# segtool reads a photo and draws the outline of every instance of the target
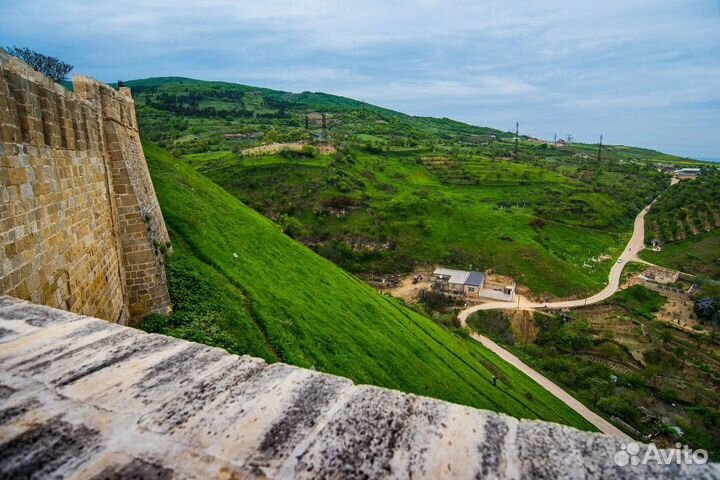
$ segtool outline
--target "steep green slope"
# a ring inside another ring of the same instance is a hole
[[[152,317],[142,325],[146,329],[217,344],[237,353],[248,353],[349,377],[356,382],[373,384],[510,414],[516,417],[545,419],[592,430],[588,423],[531,380],[473,341],[454,335],[393,299],[380,295],[368,286],[280,232],[277,226],[189,167],[156,146],[146,144],[145,150],[154,184],[177,253],[169,259],[168,275],[176,313],[168,318]],[[493,374],[500,378],[497,388],[490,385]]]

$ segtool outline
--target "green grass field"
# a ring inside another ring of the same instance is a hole
[[[154,145],[146,144],[145,150],[154,184],[176,253],[169,260],[167,271],[175,313],[169,317],[152,316],[143,323],[143,328],[220,346],[238,354],[245,353],[344,376],[357,382],[377,385],[505,413],[518,417],[545,419],[592,431],[592,426],[531,380],[473,341],[452,333],[394,300],[379,294],[359,280],[280,232],[278,226],[241,203],[237,199],[181,161]],[[490,385],[493,374],[501,379],[497,388]]]
[[[586,182],[573,177],[579,168],[566,165],[561,172],[555,161],[524,163],[492,160],[484,156],[434,157],[428,152],[387,152],[379,154],[355,150],[350,153],[302,160],[284,158],[280,156],[234,157],[230,152],[186,155],[185,160],[249,205],[273,219],[285,214],[297,218],[304,228],[299,238],[345,269],[357,274],[410,272],[416,265],[442,264],[459,268],[492,269],[511,276],[535,293],[562,297],[591,293],[603,287],[612,260],[597,260],[602,256],[615,257],[627,240],[632,218],[646,199],[634,197],[624,202],[602,191],[605,184],[615,184],[615,191],[632,189],[622,185],[624,181],[640,182],[652,190],[660,185],[655,177],[643,180],[636,173],[627,181],[619,172],[607,171],[593,173],[597,188],[589,188]]]
[[[663,251],[658,252],[647,250],[640,253],[641,258],[652,263],[688,273],[696,275],[708,277],[715,280],[720,280],[720,229],[716,229],[684,240],[664,244]]]

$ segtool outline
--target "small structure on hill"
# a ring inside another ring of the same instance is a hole
[[[643,272],[639,277],[643,280],[660,284],[671,284],[677,282],[681,272],[656,266],[652,266]]]
[[[693,179],[697,177],[701,174],[701,168],[682,168],[674,171],[674,175],[679,179]]]
[[[659,239],[652,239],[650,243],[649,249],[655,251],[662,251],[663,246],[663,242]]]
[[[482,272],[458,270],[439,267],[434,270],[432,278],[432,288],[436,290],[466,297],[475,297],[492,299],[504,301],[511,301],[514,299],[516,284],[510,278],[493,275],[489,275]]]

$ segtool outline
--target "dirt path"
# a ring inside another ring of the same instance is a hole
[[[608,277],[608,283],[605,288],[593,296],[583,299],[544,303],[535,303],[522,296],[517,296],[517,302],[490,302],[473,306],[461,311],[458,317],[461,324],[465,327],[467,318],[473,313],[480,310],[505,309],[533,309],[537,308],[554,309],[559,309],[584,306],[600,302],[612,296],[618,289],[623,268],[627,262],[639,260],[638,254],[644,247],[644,218],[656,200],[650,203],[635,218],[632,236],[618,260],[612,267]],[[603,433],[625,439],[630,438],[619,429],[585,406],[557,385],[488,338],[476,333],[471,333],[472,338],[527,375],[599,429]],[[677,183],[671,181],[671,186]]]
[[[491,340],[476,333],[472,333],[471,337],[525,374],[563,402],[600,430],[602,433],[620,438],[629,440],[630,437],[600,416],[589,409],[584,405],[566,392],[563,389],[541,374],[527,365],[514,355],[501,347]]]
[[[458,317],[462,325],[465,325],[467,318],[473,313],[480,310],[505,309],[513,308],[518,309],[533,309],[537,308],[552,309],[560,309],[584,306],[600,302],[612,296],[618,289],[623,268],[627,262],[640,260],[637,255],[644,247],[644,218],[654,202],[647,206],[635,217],[633,234],[618,260],[612,267],[608,277],[608,283],[605,288],[593,296],[582,299],[539,303],[530,301],[524,297],[518,296],[517,301],[512,303],[498,301],[485,303],[473,306],[461,311]]]

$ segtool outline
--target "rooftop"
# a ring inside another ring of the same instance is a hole
[[[346,379],[279,363],[269,365],[256,358],[232,355],[215,348],[142,331],[0,295],[0,452],[0,477],[147,478],[415,478],[675,478],[682,477],[719,478],[720,469],[716,464],[700,466],[616,465],[613,460],[622,440],[541,421],[528,421],[372,386],[356,386]]]
[[[433,274],[436,275],[449,276],[449,283],[460,284],[460,285],[465,284],[470,272],[461,270],[456,270],[439,267],[434,270]]]
[[[484,281],[484,274],[480,272],[471,271],[473,272],[470,272],[465,282],[466,285],[476,286],[480,286],[483,285]]]

